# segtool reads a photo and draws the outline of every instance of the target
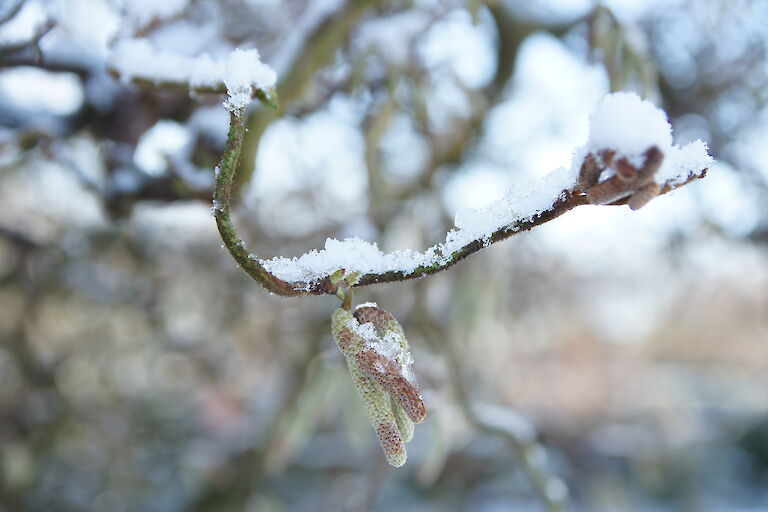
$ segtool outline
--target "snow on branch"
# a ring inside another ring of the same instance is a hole
[[[580,204],[609,204],[625,198],[632,206],[685,183],[701,174],[713,162],[704,143],[699,140],[682,148],[672,144],[671,129],[664,112],[633,94],[615,93],[603,99],[590,119],[590,136],[587,144],[576,150],[571,167],[558,169],[533,186],[511,189],[504,198],[484,208],[460,211],[455,218],[455,228],[448,233],[445,241],[422,252],[407,250],[383,254],[375,245],[356,238],[343,240],[328,239],[323,250],[315,250],[296,258],[274,258],[260,262],[266,270],[283,280],[296,283],[310,291],[317,283],[340,268],[361,274],[360,284],[407,279],[430,274],[454,264],[467,255],[510,235],[548,220]],[[650,165],[655,167],[652,172],[645,168],[649,148],[654,157]],[[593,162],[585,169],[584,161]],[[579,177],[589,173],[588,180]]]
[[[570,167],[558,169],[531,186],[518,186],[508,192],[504,198],[484,208],[460,211],[455,218],[455,228],[448,232],[445,241],[422,252],[408,250],[383,253],[376,245],[356,238],[342,240],[328,239],[324,248],[293,258],[280,257],[264,260],[246,252],[242,241],[235,236],[230,242],[236,246],[231,247],[223,233],[223,238],[238,262],[249,274],[273,292],[288,295],[336,293],[336,286],[329,277],[339,271],[360,275],[355,286],[419,278],[445,269],[487,246],[549,221],[578,206],[589,204],[628,204],[633,210],[642,207],[655,196],[668,192],[703,176],[713,161],[704,142],[698,140],[682,147],[673,144],[670,126],[663,111],[633,94],[616,93],[607,96],[598,104],[590,119],[590,131],[587,143],[575,151]],[[237,115],[233,114],[233,126],[230,132],[230,143],[239,151],[237,140]],[[215,208],[230,207],[219,201]],[[217,179],[217,190],[222,180]]]
[[[110,72],[123,81],[137,84],[182,89],[197,92],[228,93],[228,109],[238,109],[247,106],[254,97],[269,105],[274,107],[276,74],[273,69],[261,61],[258,50],[254,49],[245,50],[237,49],[230,53],[227,59],[216,59],[207,54],[192,57],[156,50],[147,39],[126,39],[118,42],[113,49],[108,62]]]
[[[699,140],[682,147],[673,144],[671,128],[664,112],[649,102],[643,101],[635,94],[615,93],[605,97],[590,118],[590,135],[588,143],[576,152],[574,163],[580,162],[578,187],[585,192],[591,204],[609,204],[625,197],[631,209],[639,209],[659,193],[665,184],[680,185],[693,175],[697,176],[713,162],[708,154],[706,144]]]
[[[277,79],[275,71],[261,61],[257,50],[234,50],[225,61],[214,59],[206,54],[196,57],[188,57],[155,50],[147,40],[136,39],[120,41],[113,50],[110,61],[110,69],[115,75],[128,82],[157,87],[174,87],[196,92],[227,92],[228,98],[223,104],[230,111],[230,126],[226,147],[219,165],[216,169],[212,211],[222,240],[232,256],[249,275],[268,290],[283,295],[301,295],[307,292],[298,290],[295,284],[286,282],[271,274],[249,256],[245,248],[245,244],[238,236],[230,215],[230,208],[234,176],[239,165],[244,135],[247,130],[245,110],[254,97],[266,105],[275,107],[277,99],[274,87]]]

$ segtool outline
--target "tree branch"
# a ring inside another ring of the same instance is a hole
[[[242,109],[235,109],[230,116],[230,128],[226,148],[216,172],[213,198],[213,212],[219,232],[226,247],[232,256],[245,272],[265,288],[271,292],[286,296],[303,295],[307,293],[297,289],[293,284],[283,281],[265,270],[259,262],[258,258],[248,252],[243,241],[238,236],[231,219],[230,210],[233,182],[240,160],[240,153],[246,128],[247,119]]]
[[[555,219],[565,213],[579,206],[591,204],[585,194],[579,191],[566,190],[561,193],[561,198],[554,202],[551,208],[528,219],[521,220],[502,227],[484,239],[476,239],[451,254],[450,258],[446,262],[420,267],[406,273],[394,271],[377,274],[363,274],[355,286],[365,286],[379,283],[410,280],[428,276],[449,268],[473,254],[495,243],[499,242],[519,233],[530,230],[538,226]],[[669,192],[702,176],[690,175],[686,181],[680,184],[667,183],[661,189],[659,195]],[[627,204],[629,198],[624,198],[619,201],[614,202],[609,205],[622,205]]]
[[[232,256],[247,273],[269,291],[284,296],[335,294],[339,287],[327,276],[310,283],[295,283],[284,281],[265,269],[256,255],[248,252],[244,241],[238,236],[230,216],[233,185],[239,162],[247,120],[242,110],[236,110],[231,115],[231,123],[226,148],[216,175],[213,212],[223,241]],[[365,286],[379,283],[410,280],[434,274],[450,267],[482,249],[518,233],[529,230],[552,220],[578,206],[592,204],[587,196],[575,184],[572,188],[564,190],[558,195],[550,208],[529,218],[524,218],[501,227],[485,237],[473,240],[451,254],[430,265],[424,265],[407,272],[395,270],[379,273],[363,274],[353,286]],[[704,176],[705,172],[697,174],[691,172],[684,181],[671,180],[660,186],[659,196]],[[614,205],[628,204],[630,197],[629,190],[628,195],[609,204]]]

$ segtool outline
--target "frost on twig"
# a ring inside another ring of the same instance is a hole
[[[344,355],[355,385],[389,464],[398,467],[404,464],[407,456],[404,444],[412,439],[415,423],[421,423],[426,418],[426,410],[411,367],[413,361],[401,326],[392,315],[373,304],[364,304],[357,307],[353,313],[343,308],[337,308],[332,317],[332,334]]]

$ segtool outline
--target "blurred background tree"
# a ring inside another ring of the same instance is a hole
[[[759,0],[603,2],[284,0],[177,0],[166,2],[103,0],[2,0],[0,8],[0,504],[4,510],[266,510],[542,510],[541,493],[527,479],[531,459],[566,481],[574,510],[765,510],[768,506],[768,213],[767,4]],[[381,458],[328,327],[336,299],[289,300],[270,296],[244,275],[222,249],[210,211],[212,169],[223,149],[228,120],[220,98],[121,83],[110,75],[110,51],[117,40],[144,37],[159,49],[187,55],[226,55],[233,47],[256,47],[278,73],[279,110],[252,109],[238,188],[238,225],[261,256],[301,254],[331,236],[375,239],[383,250],[425,247],[442,238],[458,209],[489,204],[515,183],[569,163],[571,150],[586,138],[587,117],[597,99],[610,90],[634,90],[666,108],[679,142],[702,138],[718,160],[705,181],[657,200],[641,212],[585,207],[429,279],[359,290],[357,299],[376,301],[399,318],[409,336],[430,416],[417,431],[406,468],[393,471]],[[547,446],[521,457],[518,441],[532,436]]]

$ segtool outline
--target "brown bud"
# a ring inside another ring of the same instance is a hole
[[[626,197],[630,192],[627,191],[627,183],[616,175],[590,188],[585,191],[588,199],[591,204],[609,204],[623,197]]]
[[[640,170],[640,174],[646,177],[651,177],[657,172],[663,162],[664,154],[657,146],[652,146],[645,151],[645,161],[643,166]]]
[[[636,179],[638,175],[638,170],[626,159],[628,158],[623,157],[618,160],[615,164],[615,168],[616,174],[622,181],[628,182],[632,181]]]
[[[597,184],[601,173],[603,169],[598,165],[594,156],[590,153],[585,157],[579,172],[578,182],[579,188],[583,191]]]
[[[659,195],[661,188],[656,182],[652,181],[638,189],[629,199],[628,202],[629,207],[633,210],[637,210],[641,208],[649,202],[655,197]]]

